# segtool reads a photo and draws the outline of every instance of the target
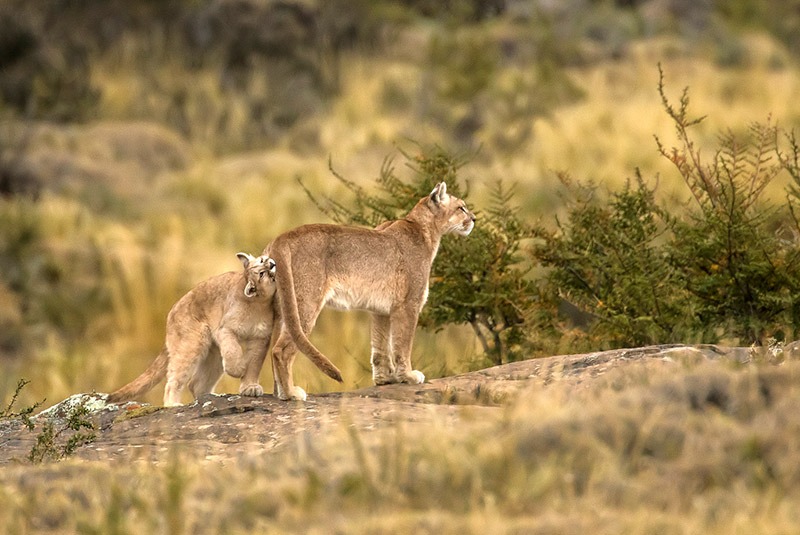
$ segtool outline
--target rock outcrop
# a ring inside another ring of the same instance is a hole
[[[457,425],[461,418],[475,419],[482,411],[496,411],[526,388],[546,388],[555,382],[577,388],[604,375],[610,368],[645,362],[668,366],[680,361],[727,359],[745,363],[754,352],[749,348],[669,345],[532,359],[431,381],[420,385],[392,385],[366,388],[350,392],[310,395],[306,402],[284,402],[269,396],[250,398],[235,395],[211,394],[183,407],[166,408],[136,403],[106,404],[104,394],[78,394],[34,416],[36,427],[32,432],[19,420],[10,419],[0,420],[0,464],[24,462],[36,441],[43,421],[64,422],[75,406],[84,406],[94,425],[95,439],[74,452],[79,458],[105,460],[157,457],[172,448],[180,446],[202,458],[217,459],[232,456],[241,449],[255,447],[268,450],[309,435],[320,436],[343,425],[355,426],[364,434],[400,420],[409,425],[434,421],[443,425]],[[795,352],[796,348],[788,346],[782,351]]]

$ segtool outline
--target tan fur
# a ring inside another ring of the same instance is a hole
[[[273,298],[275,291],[275,263],[270,257],[262,256],[257,258],[245,253],[237,253],[243,265],[243,271],[223,273],[202,282],[184,296],[173,306],[168,315],[165,346],[147,370],[133,381],[109,395],[108,402],[119,402],[133,399],[151,389],[166,376],[164,406],[180,405],[181,391],[188,385],[195,399],[212,391],[224,372],[241,379],[240,394],[254,396],[264,394],[258,379],[269,346],[273,325]]]
[[[280,316],[280,330],[271,355],[277,396],[282,399],[306,399],[303,389],[293,385],[292,368],[295,352],[299,349],[332,378],[341,380],[337,369],[308,339],[307,335],[312,329],[323,306],[344,309],[364,309],[372,312],[371,365],[375,384],[402,382],[416,384],[424,381],[424,374],[412,369],[410,355],[418,316],[427,299],[430,269],[442,236],[447,233],[470,234],[476,218],[462,200],[447,194],[445,183],[439,183],[429,195],[420,200],[405,218],[387,222],[374,229],[335,225],[306,225],[278,236],[263,252],[277,261],[277,294]]]

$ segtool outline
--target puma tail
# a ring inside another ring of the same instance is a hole
[[[291,253],[287,250],[282,251],[275,251],[275,260],[279,262],[280,267],[276,270],[277,286],[281,314],[288,330],[299,350],[305,354],[320,370],[333,379],[339,382],[343,382],[342,374],[338,368],[323,354],[313,345],[301,328],[291,265]]]
[[[107,403],[116,403],[131,400],[150,390],[166,376],[168,360],[168,352],[165,345],[157,357],[143,373],[131,382],[110,394],[107,399]]]

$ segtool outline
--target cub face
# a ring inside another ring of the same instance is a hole
[[[444,225],[444,233],[454,233],[463,236],[468,236],[474,227],[476,216],[467,207],[465,202],[461,199],[451,195],[447,194],[445,182],[440,182],[433,190],[430,195],[429,202],[433,205],[433,209],[438,211],[441,217],[446,218],[446,222]]]
[[[265,255],[254,257],[246,253],[241,252],[236,254],[242,263],[246,280],[244,292],[245,296],[249,298],[256,297],[271,298],[274,294],[276,289],[275,280],[276,264],[273,259]]]

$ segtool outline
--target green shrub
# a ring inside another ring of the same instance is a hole
[[[444,237],[431,271],[431,286],[427,304],[420,318],[420,325],[437,330],[448,324],[469,324],[481,343],[487,358],[494,364],[524,358],[525,321],[533,311],[535,286],[528,276],[529,269],[523,262],[522,248],[532,231],[522,220],[512,203],[513,193],[499,181],[494,184],[491,203],[485,211],[475,210],[479,215],[475,228],[468,238]],[[386,220],[401,218],[439,182],[446,181],[449,193],[466,199],[468,192],[458,177],[458,171],[467,161],[463,158],[449,154],[439,147],[423,149],[416,157],[402,152],[412,173],[410,180],[403,180],[396,175],[392,159],[386,159],[376,182],[378,192],[374,194],[330,170],[356,197],[350,206],[328,198],[322,203],[306,190],[313,202],[336,223],[359,224],[373,227]]]
[[[663,74],[660,70],[659,90],[664,108],[675,124],[679,146],[669,150],[656,137],[660,153],[674,164],[695,200],[695,208],[669,220],[673,237],[667,248],[671,263],[679,272],[683,288],[689,292],[697,303],[698,327],[706,333],[722,328],[725,336],[733,336],[747,343],[760,342],[772,334],[795,336],[799,327],[797,294],[800,271],[796,234],[786,233],[792,221],[788,216],[791,205],[773,206],[764,197],[764,192],[784,167],[778,148],[778,129],[769,122],[752,124],[746,138],[729,131],[720,135],[718,148],[710,159],[704,161],[688,130],[703,119],[690,119],[688,113],[688,89],[684,90],[678,109],[671,105],[664,94]]]
[[[589,317],[588,333],[604,344],[615,346],[694,341],[715,342],[722,340],[758,345],[773,337],[778,339],[795,338],[800,330],[800,242],[800,223],[796,208],[800,193],[800,150],[793,133],[785,135],[790,148],[784,152],[779,147],[779,130],[769,121],[752,125],[745,137],[729,131],[720,135],[718,147],[710,158],[703,157],[690,135],[691,128],[703,120],[688,117],[689,91],[685,89],[676,108],[665,96],[661,70],[658,89],[665,110],[675,125],[679,145],[669,149],[656,137],[659,152],[675,165],[695,203],[677,211],[659,203],[638,173],[635,183],[629,182],[622,191],[609,193],[608,199],[600,196],[595,185],[576,183],[564,175],[560,177],[573,195],[566,205],[567,221],[556,221],[556,230],[536,229],[539,240],[533,250],[533,260],[549,270],[542,284],[545,294],[571,302]],[[793,177],[786,205],[772,205],[764,196],[766,189],[784,169]]]
[[[663,254],[663,243],[667,230],[664,220],[664,213],[656,204],[653,193],[638,173],[635,181],[629,181],[622,191],[611,193],[607,200],[594,184],[583,185],[573,181],[563,174],[559,177],[572,196],[567,205],[567,220],[563,223],[557,219],[555,231],[538,226],[536,234],[539,239],[532,251],[535,261],[549,270],[544,283],[549,294],[567,301],[590,314],[590,334],[610,346],[638,345],[681,340],[687,331],[675,328],[684,320],[686,303],[677,283],[676,274]]]

